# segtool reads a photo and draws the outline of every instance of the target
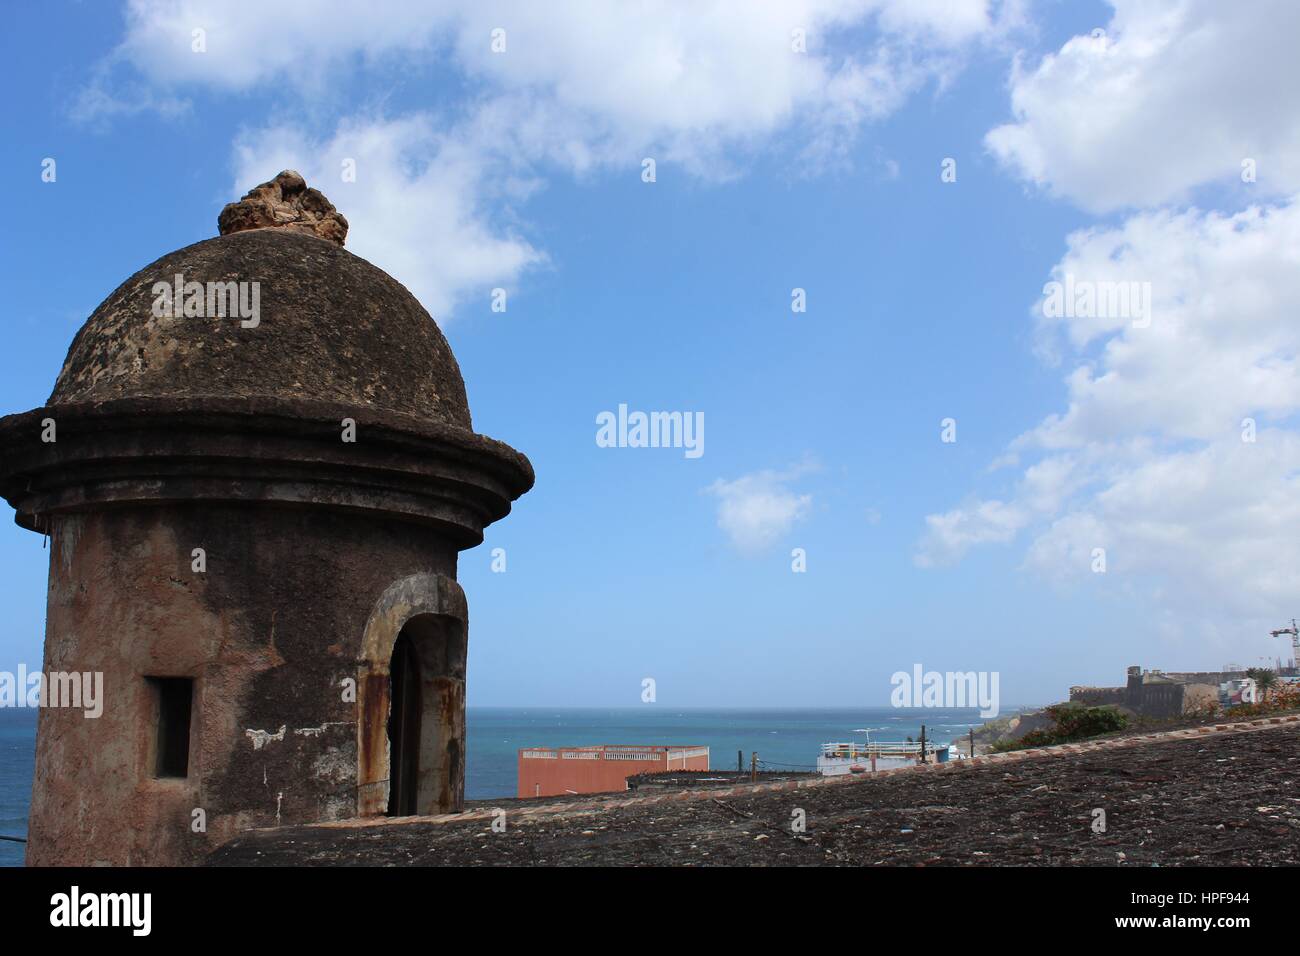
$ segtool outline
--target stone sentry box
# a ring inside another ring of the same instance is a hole
[[[341,247],[347,224],[298,174],[286,171],[222,211],[221,235],[164,256],[120,285],[79,330],[46,407],[0,419],[0,493],[14,508],[19,526],[50,536],[50,568],[43,672],[102,672],[104,708],[98,719],[71,708],[44,707],[39,716],[27,864],[170,864],[194,862],[241,829],[372,815],[453,812],[463,806],[467,610],[456,576],[457,558],[534,483],[526,457],[473,431],[459,367],[436,323],[399,282]],[[186,283],[258,283],[257,323],[230,317],[157,315],[155,288],[179,277]]]

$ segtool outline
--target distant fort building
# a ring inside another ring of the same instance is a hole
[[[433,319],[398,281],[342,248],[347,221],[296,173],[286,171],[222,210],[219,236],[168,254],[129,278],[96,309],[74,340],[47,406],[0,420],[0,489],[22,527],[49,536],[51,552],[43,671],[103,673],[105,706],[96,720],[75,709],[43,708],[39,716],[27,859],[28,864],[173,864],[193,862],[244,828],[459,810],[464,800],[467,610],[456,576],[457,558],[533,484],[533,469],[523,454],[474,432],[458,363]],[[212,283],[250,283],[258,292],[257,323],[205,313],[205,297],[187,293],[184,311],[155,309],[156,289],[180,276],[196,292]]]
[[[1245,671],[1197,672],[1165,672],[1158,670],[1143,670],[1140,665],[1127,668],[1127,682],[1123,687],[1102,687],[1074,686],[1070,688],[1070,700],[1091,706],[1116,705],[1125,707],[1140,715],[1157,718],[1171,718],[1202,711],[1219,702],[1221,684],[1248,677]]]

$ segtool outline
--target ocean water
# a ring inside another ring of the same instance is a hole
[[[822,742],[863,740],[868,730],[876,741],[918,738],[923,723],[928,737],[942,745],[985,722],[974,709],[920,710],[879,707],[828,709],[688,709],[649,704],[633,709],[513,708],[468,708],[467,717],[466,797],[473,800],[512,797],[516,793],[517,750],[524,747],[614,744],[672,744],[708,746],[713,769],[735,769],[739,750],[748,769],[751,753],[758,752],[761,765],[776,769],[813,769]],[[22,709],[0,709],[0,834],[24,836],[31,793],[37,711]],[[0,840],[0,866],[22,866],[24,845]]]
[[[0,708],[0,835],[25,837],[34,763],[37,709]],[[0,866],[22,866],[24,855],[24,844],[0,840]]]
[[[687,709],[648,704],[641,708],[616,709],[514,708],[470,708],[467,713],[466,798],[487,799],[516,794],[517,750],[524,747],[612,744],[672,744],[709,746],[712,769],[736,769],[738,751],[742,752],[744,769],[749,768],[751,752],[757,752],[761,767],[814,770],[821,743],[864,739],[869,730],[874,741],[917,739],[923,723],[928,737],[943,745],[985,722],[976,709],[929,710],[880,707],[829,709]]]

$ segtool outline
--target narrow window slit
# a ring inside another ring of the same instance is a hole
[[[154,776],[158,778],[183,778],[188,776],[190,730],[193,695],[193,679],[181,677],[151,677],[146,679],[153,689],[156,702],[157,729],[156,734]]]

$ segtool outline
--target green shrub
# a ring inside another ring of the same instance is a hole
[[[1062,703],[1048,708],[1047,712],[1053,719],[1059,743],[1082,739],[1122,730],[1128,725],[1128,717],[1116,707],[1112,705],[1090,707],[1075,703]]]
[[[1045,712],[1053,721],[1052,727],[1032,730],[1016,741],[999,741],[992,749],[997,752],[1047,746],[1081,740],[1121,730],[1128,726],[1128,716],[1112,705],[1090,707],[1079,703],[1063,703],[1046,707]]]

